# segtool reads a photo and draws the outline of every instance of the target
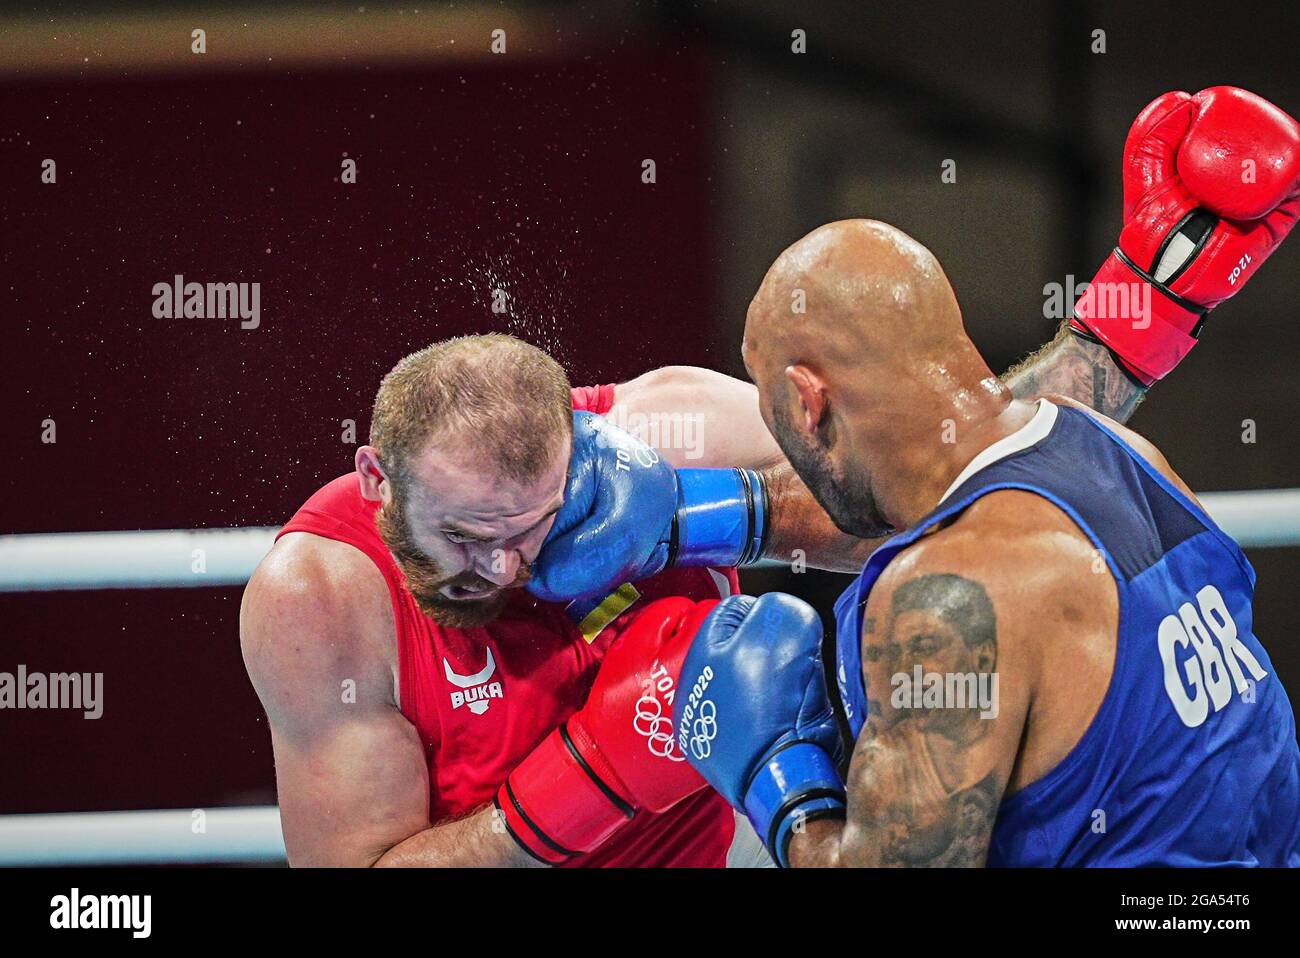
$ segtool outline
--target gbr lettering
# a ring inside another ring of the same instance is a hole
[[[1178,716],[1186,726],[1194,728],[1203,724],[1211,712],[1218,712],[1230,701],[1234,688],[1239,695],[1250,687],[1242,666],[1257,682],[1267,674],[1246,645],[1239,640],[1237,627],[1220,592],[1211,584],[1196,592],[1197,606],[1183,602],[1177,613],[1166,616],[1158,628],[1157,643],[1163,667],[1166,692]],[[1181,676],[1177,652],[1190,646],[1194,654],[1183,657]]]

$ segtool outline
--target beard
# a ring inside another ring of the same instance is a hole
[[[879,538],[891,535],[896,531],[882,515],[872,493],[870,477],[863,469],[856,472],[838,470],[829,455],[836,441],[833,421],[828,423],[819,436],[810,440],[793,428],[784,409],[774,407],[772,411],[772,431],[780,447],[797,474],[840,531],[859,538]]]
[[[405,511],[401,496],[395,493],[393,498],[378,510],[375,522],[380,535],[402,572],[407,587],[422,612],[443,627],[465,629],[487,625],[496,619],[509,599],[509,589],[524,585],[531,579],[531,566],[522,563],[514,583],[503,589],[471,571],[450,576],[416,545],[405,520]],[[493,588],[499,591],[483,599],[451,599],[442,593],[443,589],[452,586],[471,588]]]

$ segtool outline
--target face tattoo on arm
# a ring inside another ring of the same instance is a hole
[[[979,748],[994,728],[976,707],[953,708],[943,701],[932,703],[909,684],[903,689],[898,675],[913,683],[918,666],[922,675],[967,674],[976,678],[993,674],[997,663],[997,624],[993,606],[981,583],[953,574],[929,574],[910,579],[895,590],[883,632],[872,617],[865,620],[862,640],[869,709],[850,774],[849,795],[860,789],[874,794],[872,801],[850,804],[850,817],[859,839],[879,855],[873,864],[905,867],[982,866],[1005,780],[992,765],[986,750]]]

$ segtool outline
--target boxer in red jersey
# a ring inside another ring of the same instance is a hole
[[[665,596],[715,600],[736,590],[735,570],[673,569],[584,607],[541,602],[520,587],[563,498],[571,432],[569,407],[607,414],[615,405],[614,386],[570,389],[560,367],[540,351],[508,336],[448,340],[407,358],[385,381],[375,407],[376,445],[358,450],[355,471],[326,484],[294,515],[249,583],[241,611],[241,636],[247,665],[271,725],[282,821],[290,863],[328,865],[460,865],[721,866],[725,861],[736,819],[727,804],[699,780],[694,793],[660,815],[639,810],[589,854],[559,857],[522,842],[492,803],[506,776],[584,704],[606,651]],[[653,374],[619,387],[617,418],[678,403],[679,378]],[[754,420],[752,387],[703,370],[714,403],[702,428],[733,418]],[[761,464],[780,457],[759,421],[746,448],[734,425],[719,429],[710,457]],[[645,748],[652,744],[654,702],[641,706]],[[713,464],[692,450],[664,449],[664,457]],[[674,605],[642,630],[661,628],[683,609]]]

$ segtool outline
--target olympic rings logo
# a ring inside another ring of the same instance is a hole
[[[637,733],[647,738],[648,749],[653,755],[676,762],[684,761],[685,757],[678,752],[672,733],[672,718],[663,714],[663,705],[654,694],[647,693],[642,695],[636,702],[636,713],[633,720],[633,726]]]
[[[691,729],[690,748],[695,758],[699,760],[707,759],[711,753],[711,747],[718,730],[715,705],[711,699],[700,702],[698,713],[692,722]]]

